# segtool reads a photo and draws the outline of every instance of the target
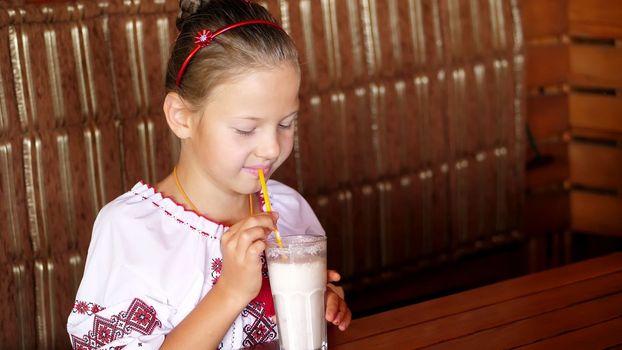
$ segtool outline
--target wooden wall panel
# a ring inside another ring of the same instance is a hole
[[[567,12],[568,0],[551,1],[533,0],[522,0],[521,5],[523,22],[525,39],[528,41],[562,36],[567,33],[568,24]]]
[[[571,195],[571,228],[576,231],[581,232],[589,232],[599,234],[611,235],[619,237],[622,235],[622,217],[620,214],[622,211],[622,201],[620,197],[603,195],[583,192],[573,192]]]
[[[581,94],[577,93],[569,95],[569,122],[573,127],[590,129],[607,132],[613,132],[622,133],[622,96],[601,95],[593,94]]]
[[[595,87],[622,88],[622,69],[620,69],[622,61],[622,48],[610,46],[584,45],[571,45],[569,52],[569,80],[572,84],[584,87]]]
[[[601,0],[569,0],[568,8],[569,32],[571,35],[587,37],[606,38],[613,37],[622,38],[622,5],[619,1]]]
[[[560,234],[570,238],[569,230],[578,230],[585,233],[610,233],[615,231],[612,207],[604,208],[605,203],[615,203],[620,198],[618,157],[620,134],[622,127],[620,97],[622,51],[618,45],[622,36],[622,4],[618,1],[596,0],[567,0],[545,1],[522,0],[527,46],[527,83],[530,88],[528,107],[528,125],[534,137],[527,157],[528,163],[527,184],[530,194],[528,199],[529,205],[538,210],[545,210],[555,194],[555,203],[571,200],[565,205],[551,205],[550,218],[562,217],[560,208],[567,207],[569,220],[551,220],[558,223],[567,223],[568,227],[558,226],[558,232],[552,232],[549,224],[538,219],[538,213],[530,209],[526,225],[536,233],[548,232],[553,243]],[[566,262],[570,259],[569,242],[565,248]],[[545,248],[551,251],[557,250],[554,243]],[[541,156],[537,158],[535,147]]]
[[[553,85],[559,86],[564,84],[567,80],[569,60],[568,57],[568,46],[564,44],[560,43],[551,45],[531,45],[526,48],[526,77],[529,88],[534,88],[545,87]]]
[[[572,165],[570,173],[570,179],[575,184],[603,190],[613,190],[622,193],[622,148],[602,146],[595,144],[572,142],[569,148],[569,160]]]
[[[564,94],[551,94],[549,95],[533,95],[528,97],[527,102],[527,120],[532,134],[536,140],[540,140],[561,135],[568,130],[569,126],[568,117],[569,105],[568,96]]]
[[[567,12],[569,0],[542,1],[532,0],[521,0],[526,43],[527,84],[529,91],[527,106],[527,126],[530,136],[526,156],[527,167],[526,176],[526,186],[527,194],[524,223],[525,233],[529,238],[530,266],[532,270],[544,268],[545,264],[538,266],[538,262],[549,260],[542,254],[551,251],[548,237],[553,237],[566,229],[569,224],[569,206],[565,183],[569,173],[567,145],[562,136],[568,129],[568,101],[566,93],[568,76],[568,23]]]
[[[622,86],[622,49],[617,45],[622,37],[622,4],[618,2],[571,0],[569,6],[569,34],[578,39],[570,49],[569,82],[578,87],[569,97],[570,112],[569,119],[576,139],[570,144],[571,178],[574,186],[586,191],[581,191],[571,196],[572,219],[572,229],[583,232],[622,235],[622,225],[620,218],[622,160],[619,142],[622,129],[622,118],[619,90]]]
[[[541,163],[536,165],[530,170],[526,180],[526,187],[531,188],[548,187],[552,185],[560,185],[569,178],[568,148],[568,144],[565,140],[553,138],[538,144],[539,149],[541,156]],[[534,160],[535,154],[530,149],[527,153],[527,161]]]

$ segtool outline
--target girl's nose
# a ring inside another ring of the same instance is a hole
[[[256,153],[259,157],[272,160],[277,158],[280,152],[280,146],[277,134],[275,133],[268,133],[261,139],[260,143],[257,147]]]

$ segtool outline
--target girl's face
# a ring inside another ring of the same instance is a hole
[[[277,67],[247,72],[216,87],[212,92],[202,112],[202,116],[195,118],[193,133],[189,140],[191,150],[208,181],[217,188],[233,194],[248,194],[259,190],[258,169],[263,169],[266,176],[274,172],[292,152],[295,124],[299,103],[298,97],[300,82],[299,73],[292,64],[285,63]]]

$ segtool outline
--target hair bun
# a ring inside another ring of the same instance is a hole
[[[177,28],[181,31],[182,25],[185,19],[192,15],[196,13],[201,6],[210,2],[212,0],[179,0],[179,12],[177,17],[176,24]]]

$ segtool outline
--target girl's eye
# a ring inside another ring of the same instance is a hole
[[[279,128],[284,129],[290,129],[295,125],[296,119],[297,118],[288,118],[288,119],[283,121],[279,124]]]
[[[254,128],[250,130],[245,130],[237,129],[236,127],[235,132],[241,135],[246,136],[252,135],[255,129]]]

